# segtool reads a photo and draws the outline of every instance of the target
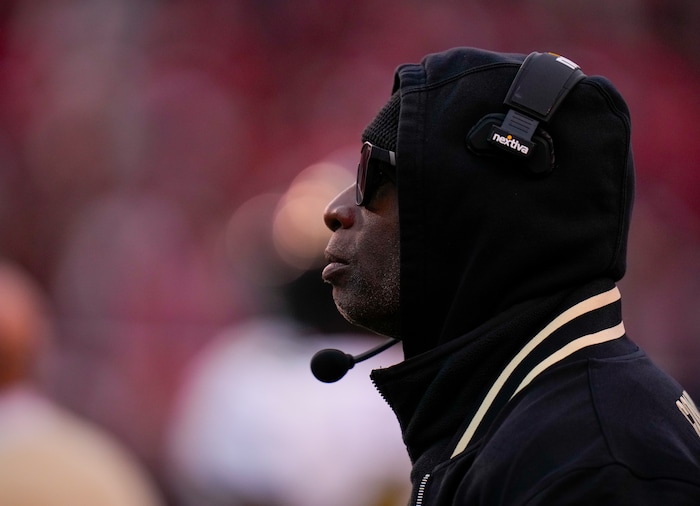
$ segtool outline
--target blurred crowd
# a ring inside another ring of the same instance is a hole
[[[699,399],[700,393],[700,145],[694,132],[700,113],[700,4],[695,0],[519,0],[427,1],[131,0],[5,0],[0,3],[0,260],[12,276],[26,279],[44,299],[51,322],[50,338],[17,381],[32,385],[32,394],[96,431],[121,452],[143,495],[125,506],[145,504],[143,497],[175,506],[260,505],[264,506],[404,504],[407,465],[393,416],[372,389],[365,371],[398,359],[393,353],[381,355],[334,387],[317,383],[307,369],[313,350],[330,345],[358,351],[376,338],[358,334],[338,318],[317,272],[327,235],[320,215],[327,200],[353,180],[361,131],[389,96],[395,66],[452,46],[467,45],[512,52],[555,51],[579,63],[585,72],[605,75],[617,85],[630,104],[638,180],[627,276],[622,285],[627,332]],[[23,339],[0,316],[0,350],[9,350]],[[27,310],[21,326],[49,317]],[[0,299],[10,309],[12,295]]]

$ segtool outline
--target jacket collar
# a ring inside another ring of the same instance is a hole
[[[526,387],[532,379],[548,367],[584,347],[621,336],[625,332],[621,324],[619,292],[612,281],[600,280],[574,291],[521,304],[503,313],[472,332],[423,354],[386,369],[372,371],[372,379],[397,416],[416,474],[430,469],[438,463],[462,452],[472,443],[477,441],[499,412],[515,394]]]

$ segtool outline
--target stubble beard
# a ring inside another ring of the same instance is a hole
[[[400,339],[399,311],[400,277],[400,264],[397,254],[395,259],[375,282],[370,282],[356,270],[351,273],[341,289],[336,288],[333,293],[335,303],[338,310],[343,317],[351,323],[379,334]]]

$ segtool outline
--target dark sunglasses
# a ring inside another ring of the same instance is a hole
[[[362,147],[360,161],[358,165],[356,183],[356,202],[358,206],[364,206],[368,204],[381,182],[382,174],[386,175],[390,179],[395,182],[395,175],[392,168],[391,172],[387,170],[388,166],[395,167],[396,163],[395,159],[396,157],[395,152],[387,150],[373,145],[369,142],[365,142]],[[372,162],[372,160],[383,162],[383,166]]]

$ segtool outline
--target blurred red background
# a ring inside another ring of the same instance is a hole
[[[554,51],[573,59],[589,74],[603,74],[618,86],[631,108],[638,183],[627,278],[622,283],[626,327],[631,336],[695,395],[700,397],[700,234],[700,145],[695,134],[700,112],[700,4],[694,0],[607,0],[373,1],[186,0],[4,1],[0,7],[0,254],[22,265],[42,284],[54,303],[58,332],[43,385],[52,397],[113,431],[158,475],[163,464],[163,435],[184,369],[190,360],[218,330],[272,303],[269,287],[293,277],[267,235],[280,200],[299,173],[322,161],[351,171],[359,146],[359,134],[388,97],[395,66],[452,46],[466,45],[511,52]],[[307,200],[303,219],[320,234],[303,268],[313,268],[323,241],[322,199]],[[350,182],[349,172],[332,181],[329,191]]]

